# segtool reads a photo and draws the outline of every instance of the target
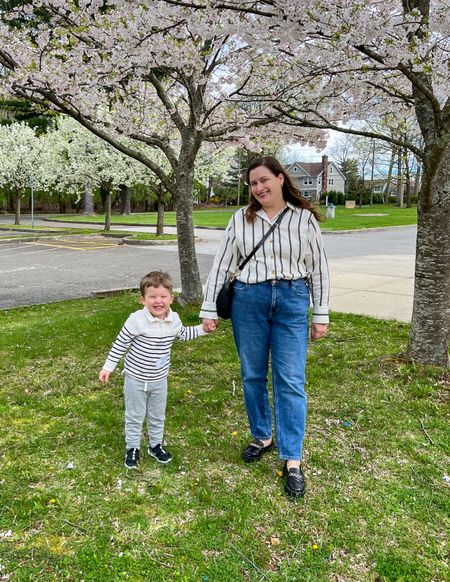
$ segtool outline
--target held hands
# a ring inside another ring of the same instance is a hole
[[[110,372],[104,369],[102,369],[99,374],[99,380],[106,383],[108,382],[110,374]]]
[[[218,328],[219,324],[218,320],[204,318],[202,321],[203,330],[207,333],[213,332]]]
[[[311,325],[311,338],[313,341],[321,338],[326,335],[328,326],[328,324],[317,324],[317,323]]]

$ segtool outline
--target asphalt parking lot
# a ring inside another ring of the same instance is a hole
[[[177,246],[164,246],[160,247],[121,245],[114,239],[106,239],[100,237],[66,237],[33,241],[4,241],[0,246],[0,309],[36,304],[88,296],[98,291],[137,287],[140,279],[145,273],[154,270],[166,270],[172,274],[175,288],[181,287],[179,268]],[[198,254],[199,267],[204,281],[214,258],[210,254]]]

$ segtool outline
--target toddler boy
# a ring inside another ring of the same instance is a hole
[[[173,284],[169,273],[154,271],[143,277],[140,283],[140,301],[144,307],[130,315],[114,342],[99,376],[101,382],[107,382],[110,374],[127,351],[124,365],[125,429],[126,449],[125,466],[131,470],[139,466],[141,433],[144,420],[146,417],[149,440],[148,454],[160,463],[167,464],[172,460],[172,455],[163,448],[163,438],[167,393],[167,379],[170,363],[170,352],[175,339],[187,341],[206,334],[201,325],[184,327],[177,313],[171,310]]]

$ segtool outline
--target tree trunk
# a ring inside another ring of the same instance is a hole
[[[21,197],[20,193],[16,193],[15,200],[15,225],[20,225],[21,207]]]
[[[110,231],[111,229],[111,198],[112,198],[110,189],[106,189],[104,193],[105,195],[104,202],[105,216],[105,220],[104,231]]]
[[[84,194],[84,208],[83,215],[93,215],[94,213],[94,204],[92,192],[92,184],[89,180],[85,183]]]
[[[383,203],[388,202],[389,202],[390,193],[392,178],[392,174],[395,161],[396,154],[396,150],[395,146],[392,146],[390,163],[389,166],[387,179],[386,188],[386,197],[385,201],[383,198]]]
[[[446,149],[438,154],[439,160],[435,165],[435,171],[430,170],[430,164],[424,169],[421,193],[418,206],[418,226],[416,251],[414,301],[407,356],[411,361],[448,367],[449,363],[448,349],[450,336],[450,222],[449,218],[450,202],[450,144]]]
[[[131,189],[126,184],[120,186],[121,204],[121,215],[125,216],[131,214]]]
[[[414,196],[417,196],[419,192],[421,184],[421,164],[419,160],[417,160],[417,168],[415,177],[414,188]]]
[[[365,162],[362,166],[362,175],[361,179],[362,181],[360,190],[359,195],[359,208],[362,208],[363,204],[363,199],[365,187]]]
[[[178,167],[175,173],[176,195],[176,217],[179,261],[182,286],[182,292],[179,297],[179,303],[184,304],[201,302],[203,293],[198,265],[195,250],[193,220],[193,199],[194,167],[195,157],[198,150],[193,143],[191,148],[182,147]]]
[[[397,155],[398,155],[397,164],[398,168],[397,177],[397,197],[396,206],[402,208],[403,206],[403,202],[404,184],[402,174],[402,159],[401,148],[398,148]]]
[[[374,186],[374,176],[375,156],[375,143],[373,139],[372,142],[372,149],[371,170],[371,183],[370,202],[370,206],[374,205],[373,204]]]
[[[159,191],[158,195],[157,204],[157,221],[156,232],[157,236],[162,236],[164,233],[164,215],[165,207],[163,199],[163,193]]]
[[[207,194],[207,202],[208,204],[213,195],[213,179],[210,175],[210,177],[208,177]]]
[[[408,152],[406,148],[405,147],[403,152],[405,172],[406,186],[406,208],[411,208],[411,175],[409,165],[408,156]]]
[[[61,214],[65,214],[67,209],[66,202],[65,198],[61,194],[58,196],[59,208],[59,213]]]

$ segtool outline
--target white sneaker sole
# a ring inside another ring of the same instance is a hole
[[[158,463],[163,464],[167,464],[171,462],[172,461],[172,457],[165,461],[160,460],[156,455],[154,455],[150,449],[148,449],[148,453],[150,457],[154,458]]]

